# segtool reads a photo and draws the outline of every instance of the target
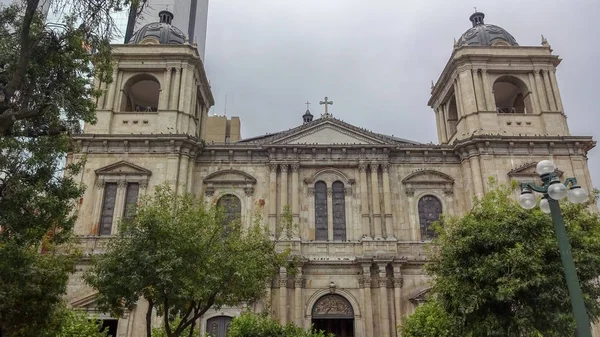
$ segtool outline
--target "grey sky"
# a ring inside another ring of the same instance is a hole
[[[304,102],[310,100],[312,114],[320,116],[323,107],[317,103],[326,95],[335,102],[330,111],[335,117],[374,131],[422,142],[438,142],[433,111],[426,104],[429,97],[431,81],[437,79],[452,51],[453,41],[471,26],[468,18],[475,6],[486,14],[485,22],[499,25],[511,33],[520,45],[540,45],[542,33],[563,60],[558,69],[557,76],[571,133],[575,135],[592,135],[596,139],[600,138],[599,100],[598,79],[600,75],[600,41],[596,22],[600,17],[600,2],[592,0],[477,1],[419,0],[210,0],[207,45],[205,63],[216,101],[211,113],[223,114],[227,95],[227,115],[241,117],[243,138],[291,128],[301,123],[301,116],[306,109]],[[594,149],[590,154],[590,169],[596,186],[600,185],[600,150]]]

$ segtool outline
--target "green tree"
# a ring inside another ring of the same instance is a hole
[[[55,247],[69,242],[75,218],[71,209],[84,190],[70,178],[79,172],[82,163],[66,159],[66,154],[74,148],[69,134],[77,133],[81,122],[94,123],[95,100],[100,93],[93,85],[94,78],[105,83],[111,81],[111,65],[109,41],[114,32],[111,13],[120,9],[131,0],[54,0],[65,20],[51,24],[44,21],[36,9],[42,0],[20,0],[9,6],[0,6],[0,257],[0,332],[9,336],[39,336],[39,331],[50,319],[61,296],[65,292],[68,273],[72,270],[73,260],[56,254]]]
[[[440,236],[435,240],[430,263],[426,266],[434,280],[434,290],[441,306],[460,326],[462,336],[544,336],[555,337],[574,336],[574,321],[557,243],[550,216],[537,209],[524,211],[516,202],[513,191],[516,186],[499,186],[490,191],[462,218],[444,218],[439,222]],[[574,258],[590,318],[595,319],[600,315],[600,284],[596,281],[600,271],[600,219],[597,213],[589,211],[589,207],[596,207],[594,199],[587,204],[577,205],[566,202],[561,205],[570,239]]]
[[[253,224],[246,229],[239,220],[223,225],[223,212],[213,205],[209,206],[200,198],[189,195],[177,195],[166,186],[159,186],[153,195],[141,202],[135,218],[129,223],[122,224],[120,234],[109,243],[106,253],[94,260],[86,277],[87,282],[99,291],[98,302],[102,309],[109,311],[114,315],[121,315],[124,309],[133,307],[141,297],[151,304],[146,314],[147,336],[151,335],[150,325],[153,307],[163,316],[164,329],[168,337],[180,337],[186,328],[191,327],[189,334],[193,334],[194,322],[210,308],[256,301],[264,295],[266,281],[286,263],[288,251],[278,252],[275,241],[271,240],[268,232],[261,223],[261,219],[257,215]],[[180,323],[172,324],[178,318]]]
[[[425,304],[418,306],[413,314],[407,318],[403,325],[400,328],[401,337],[455,337],[460,336],[456,324],[451,317],[442,306],[438,300],[430,299]]]
[[[56,311],[56,319],[55,326],[49,328],[54,328],[56,332],[48,333],[45,335],[55,337],[106,337],[109,331],[100,331],[102,327],[99,320],[92,319],[84,312],[78,312],[62,307]]]
[[[334,337],[333,334],[327,334],[322,331],[315,331],[305,330],[291,323],[283,326],[276,320],[272,319],[266,314],[257,314],[249,312],[245,312],[240,316],[233,318],[228,335],[228,337],[310,337]]]

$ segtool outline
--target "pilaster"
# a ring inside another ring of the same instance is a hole
[[[293,221],[293,225],[300,226],[299,221],[299,164],[291,164],[292,174],[292,204],[291,209]],[[293,237],[299,236],[299,231],[294,231]]]
[[[374,336],[373,329],[373,309],[372,307],[373,303],[371,297],[371,275],[370,271],[371,263],[363,263],[362,265],[363,273],[358,277],[362,277],[362,286],[361,290],[362,290],[363,299],[365,327],[365,332],[364,336]]]
[[[392,325],[397,327],[403,325],[402,299],[403,295],[402,292],[403,282],[403,278],[401,272],[401,265],[398,263],[393,263],[393,277],[394,299],[394,303],[395,323]],[[401,337],[398,332],[398,329],[394,329],[397,337]]]
[[[380,211],[381,205],[379,195],[378,170],[379,164],[374,163],[369,165],[371,172],[371,186],[373,218],[375,234],[375,239],[382,239],[382,228],[381,209]]]
[[[391,202],[390,180],[389,177],[389,168],[391,166],[387,163],[381,165],[382,169],[383,186],[384,208],[384,215],[386,234],[386,238],[391,239],[395,239],[395,236],[393,232],[393,222]]]
[[[332,198],[333,192],[332,187],[328,186],[327,189],[327,213],[328,235],[328,241],[333,241],[333,202]]]
[[[360,203],[362,230],[362,234],[363,238],[371,239],[369,211],[368,205],[369,203],[368,199],[367,174],[366,175],[367,165],[365,164],[359,164],[360,195]]]
[[[281,204],[280,215],[279,221],[280,225],[286,224],[287,219],[283,219],[284,211],[285,213],[285,208],[289,205],[288,196],[288,164],[280,164],[281,179],[280,186],[280,195],[279,199]],[[282,231],[281,235],[285,237],[289,237],[290,235],[289,230],[291,229],[282,227]]]
[[[269,230],[271,231],[272,235],[276,235],[277,209],[277,172],[278,164],[269,164],[270,173],[269,188],[269,216],[268,214],[269,220]]]
[[[540,99],[540,104],[542,111],[549,111],[549,105],[546,93],[544,89],[544,85],[540,74],[541,70],[535,70],[534,72],[535,84],[536,89],[538,93],[539,101]]]
[[[285,268],[281,266],[279,276],[279,304],[279,311],[280,321],[282,325],[287,324],[287,273]]]
[[[554,94],[550,83],[549,72],[548,70],[543,70],[542,72],[546,94],[550,105],[550,109],[553,111],[557,111],[557,106],[554,98]]]
[[[389,311],[387,291],[387,287],[388,281],[386,271],[387,262],[376,263],[379,271],[378,276],[379,285],[380,310],[380,320],[381,328],[380,330],[381,336],[390,336],[390,330]]]
[[[305,281],[302,272],[302,267],[299,267],[294,281],[295,285],[294,294],[295,292],[294,308],[295,318],[294,320],[297,326],[302,326],[302,310],[304,306],[303,303],[303,294],[302,294],[304,286]]]
[[[555,99],[556,99],[557,109],[560,111],[564,113],[564,109],[562,104],[562,100],[561,98],[557,80],[556,77],[556,69],[552,69],[550,72],[550,80]]]
[[[486,110],[489,111],[495,111],[494,100],[492,96],[492,91],[490,88],[490,83],[487,71],[487,69],[483,68],[485,69],[481,69],[483,91],[486,103]]]

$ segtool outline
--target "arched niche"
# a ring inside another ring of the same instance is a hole
[[[158,109],[161,87],[160,82],[155,76],[145,73],[137,74],[129,78],[125,83],[122,88],[123,93],[120,105],[120,111],[127,112],[156,112]]]
[[[206,176],[203,181],[205,188],[205,192],[207,196],[211,196],[214,194],[216,189],[230,189],[239,190],[243,189],[244,193],[249,196],[254,194],[254,190],[257,180],[251,175],[242,171],[231,169],[227,169],[214,172]]]
[[[524,81],[515,76],[506,75],[496,78],[492,86],[496,110],[499,113],[532,113],[532,98],[530,90]]]
[[[309,178],[304,179],[304,183],[308,185],[309,187],[314,185],[317,181],[322,181],[326,183],[327,187],[332,187],[334,182],[339,181],[343,183],[346,188],[350,187],[354,184],[355,180],[348,177],[345,173],[340,170],[333,168],[326,168],[318,171]]]
[[[411,191],[429,189],[441,190],[445,192],[452,193],[454,186],[454,179],[447,174],[434,170],[426,169],[414,172],[406,176],[402,181],[406,191]]]

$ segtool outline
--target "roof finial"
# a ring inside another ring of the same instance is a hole
[[[434,81],[432,79],[431,84],[431,89],[432,91],[435,87]]]
[[[327,118],[331,116],[328,111],[328,105],[332,105],[333,103],[333,101],[329,101],[327,95],[324,99],[324,101],[320,101],[319,104],[321,105],[325,105],[325,112],[322,116],[322,117]]]
[[[477,11],[476,7],[475,10],[476,10],[469,18],[469,20],[472,22],[473,26],[482,25],[484,24],[484,17],[485,17],[484,13]]]
[[[458,44],[456,38],[454,38],[454,46],[453,44],[454,49],[458,48]]]
[[[550,46],[547,40],[542,33],[541,38],[541,45],[545,47],[550,47]]]

